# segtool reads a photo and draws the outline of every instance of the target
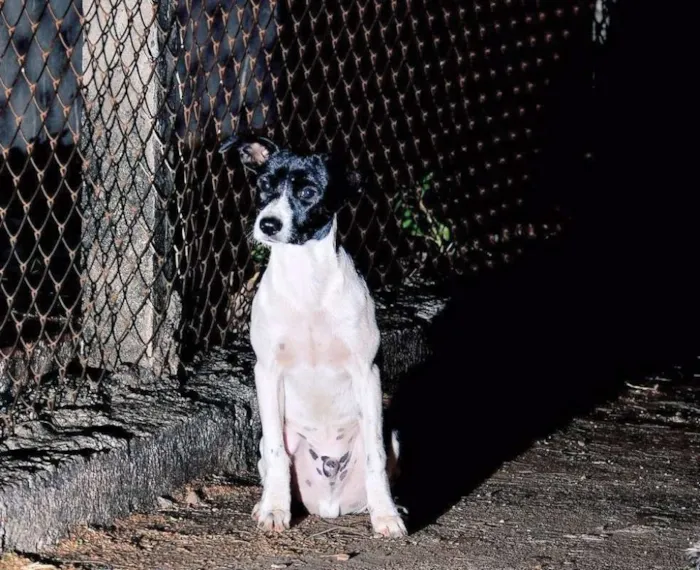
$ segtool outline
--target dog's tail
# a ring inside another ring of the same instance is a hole
[[[398,437],[398,431],[396,430],[392,430],[391,435],[391,444],[394,455],[396,459],[398,459],[400,451],[400,445]]]
[[[400,445],[397,430],[391,430],[391,444],[387,459],[387,472],[390,482],[394,482],[398,477],[400,473],[399,462]]]

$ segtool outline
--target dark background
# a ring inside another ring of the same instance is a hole
[[[647,3],[620,0],[615,7],[605,57],[597,62],[594,125],[594,159],[585,184],[580,185],[574,198],[576,220],[565,237],[518,264],[479,278],[452,282],[454,298],[432,330],[433,358],[400,385],[388,417],[401,430],[405,468],[398,501],[408,507],[415,527],[431,522],[459,497],[473,489],[500,464],[527,448],[534,439],[552,432],[575,416],[618,394],[625,382],[663,371],[680,382],[697,382],[698,326],[697,227],[695,201],[695,162],[687,80],[691,40],[682,30],[689,18],[682,11]]]

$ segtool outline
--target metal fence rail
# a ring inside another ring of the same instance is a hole
[[[560,231],[567,218],[568,198],[588,148],[582,129],[589,81],[594,7],[581,0],[365,1],[183,0],[156,3],[146,0],[0,0],[0,440],[15,421],[50,417],[51,410],[84,385],[97,386],[105,371],[134,365],[174,374],[181,359],[244,331],[251,295],[265,255],[247,240],[253,204],[251,188],[240,167],[216,153],[218,141],[238,129],[258,129],[299,149],[343,153],[370,177],[365,196],[342,213],[340,225],[344,243],[374,287],[417,275],[435,279],[453,272],[481,271],[507,262],[533,244]]]

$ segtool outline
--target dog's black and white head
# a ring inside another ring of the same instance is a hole
[[[300,155],[285,149],[280,149],[270,141],[261,137],[247,136],[232,136],[221,145],[221,153],[233,148],[238,151],[242,163],[255,171],[257,182],[256,200],[258,213],[255,222],[253,236],[257,241],[269,245],[281,243],[301,245],[311,240],[323,238],[330,232],[337,211],[361,190],[361,176],[356,172],[347,170],[340,162],[325,154]]]

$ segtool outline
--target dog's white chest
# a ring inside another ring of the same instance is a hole
[[[255,328],[256,352],[265,358],[272,359],[272,365],[281,374],[284,384],[286,421],[295,424],[311,426],[318,430],[313,437],[326,438],[325,427],[328,423],[346,425],[357,416],[356,402],[353,396],[350,371],[353,365],[353,352],[365,333],[356,323],[364,321],[354,311],[348,312],[349,302],[337,304],[333,302],[328,306],[318,302],[314,306],[296,307],[282,297],[276,298],[263,292],[261,303],[256,307],[251,334]],[[335,432],[329,440],[334,441]],[[334,312],[333,307],[341,307]]]
[[[374,306],[364,282],[355,270],[349,257],[342,248],[337,253],[331,243],[321,242],[313,246],[273,252],[269,267],[264,275],[253,303],[251,327],[251,340],[258,359],[270,360],[285,373],[314,371],[326,375],[341,375],[356,358],[373,358],[378,346],[379,335],[374,317]]]
[[[306,316],[296,312],[290,312],[288,325],[285,331],[281,333],[274,349],[276,359],[281,368],[290,371],[297,368],[326,369],[342,370],[350,357],[350,348],[341,335],[341,327],[327,310],[317,310]]]

